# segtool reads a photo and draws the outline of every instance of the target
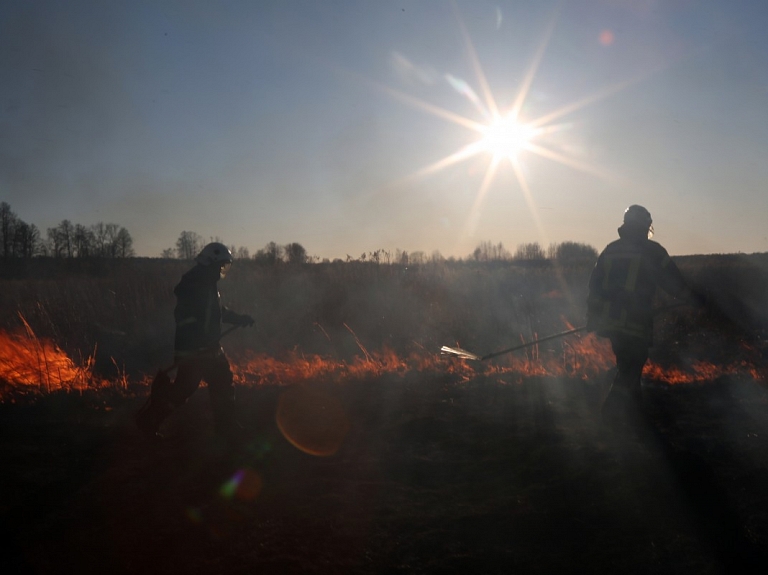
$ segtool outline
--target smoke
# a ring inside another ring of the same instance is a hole
[[[75,33],[67,13],[57,11],[55,5],[43,10],[36,3],[10,6],[0,21],[0,135],[0,183],[9,202],[21,213],[42,203],[47,204],[46,213],[65,214],[73,199],[90,200],[104,192],[98,183],[115,164],[125,161],[124,152],[114,146],[136,130],[131,101],[116,71],[116,63],[105,57],[92,38]],[[83,178],[95,179],[97,183],[91,187],[81,185]]]

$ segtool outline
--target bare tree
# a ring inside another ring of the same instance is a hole
[[[104,224],[103,222],[99,222],[91,227],[91,230],[93,234],[94,244],[96,254],[101,257],[105,257],[109,256],[110,244],[111,243],[109,226],[114,226],[114,224]]]
[[[80,258],[87,258],[96,255],[95,236],[91,230],[80,224],[74,225],[73,240],[72,238],[74,255]]]
[[[195,232],[187,231],[182,231],[176,242],[176,251],[178,259],[190,260],[194,258],[203,248],[204,241],[203,237]]]
[[[409,257],[409,261],[410,265],[418,265],[426,263],[427,259],[426,254],[422,251],[416,251],[410,253]]]
[[[294,264],[299,264],[306,263],[307,259],[307,253],[305,248],[300,244],[295,242],[285,245],[285,255],[287,263]]]
[[[587,244],[569,241],[556,244],[551,244],[548,249],[548,255],[549,259],[555,260],[562,264],[572,263],[576,264],[581,263],[594,263],[598,257],[598,251],[592,246]]]
[[[133,242],[131,235],[126,228],[120,227],[115,240],[115,251],[116,257],[125,258],[134,256],[135,254],[134,250],[132,246]]]
[[[268,243],[265,247],[257,251],[253,259],[263,264],[274,265],[283,259],[283,248],[274,242],[273,241]]]
[[[40,234],[38,229],[33,223],[31,225],[19,220],[16,226],[14,237],[13,250],[14,257],[19,257],[27,259],[37,255],[41,249]]]
[[[175,258],[176,254],[176,251],[172,248],[165,248],[161,253],[160,257],[166,259],[170,259]]]
[[[108,223],[106,225],[107,243],[105,256],[113,258],[117,257],[117,247],[119,231],[119,226],[114,223]]]
[[[520,261],[528,261],[545,260],[545,252],[538,242],[532,242],[534,243],[519,244],[513,258],[514,259]]]
[[[237,259],[250,259],[250,254],[248,248],[244,246],[241,246],[232,250],[233,257]]]
[[[29,258],[39,253],[41,247],[39,231],[36,226],[28,224],[19,218],[7,202],[0,202],[0,255],[3,259],[14,258]]]
[[[74,254],[74,227],[70,221],[66,219],[60,222],[58,226],[47,229],[47,235],[53,257],[64,257],[71,258]]]
[[[11,209],[10,205],[5,201],[0,204],[0,239],[2,251],[2,257],[6,259],[11,257],[13,242],[17,220],[17,216]]]
[[[494,244],[489,241],[482,241],[472,254],[472,258],[477,261],[498,261],[510,259],[510,253],[506,250],[501,242]]]

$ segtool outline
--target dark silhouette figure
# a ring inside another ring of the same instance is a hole
[[[170,369],[161,371],[153,382],[149,400],[137,415],[137,424],[144,434],[152,438],[159,438],[160,425],[174,409],[185,403],[198,387],[204,379],[209,389],[212,411],[217,432],[228,438],[236,436],[240,427],[234,416],[234,394],[233,377],[228,360],[219,343],[222,322],[240,326],[251,326],[255,322],[251,316],[236,313],[221,305],[217,282],[225,277],[232,264],[232,255],[225,245],[215,242],[206,245],[195,259],[197,265],[184,274],[174,290],[177,300],[174,312],[176,324],[174,366]],[[167,374],[174,367],[179,368],[172,384]]]
[[[610,339],[616,359],[617,370],[612,387],[602,407],[603,422],[615,428],[636,420],[641,399],[641,379],[643,368],[648,358],[648,351],[653,342],[653,303],[658,286],[676,298],[698,302],[664,247],[650,239],[653,234],[651,215],[643,206],[633,205],[625,210],[623,225],[618,229],[619,239],[609,244],[600,255],[590,277],[587,318],[587,329]]]

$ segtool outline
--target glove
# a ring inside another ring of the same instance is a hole
[[[246,314],[239,314],[235,319],[234,324],[238,326],[245,327],[249,327],[254,325],[255,321],[250,315]]]

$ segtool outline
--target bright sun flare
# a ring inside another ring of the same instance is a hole
[[[537,135],[538,131],[534,126],[520,123],[514,116],[510,115],[505,117],[499,117],[483,130],[483,137],[480,141],[481,148],[490,153],[498,160],[504,158],[515,159],[519,153],[525,149],[530,141]]]
[[[542,157],[579,171],[613,181],[614,175],[559,146],[555,146],[550,135],[572,129],[573,122],[558,123],[559,119],[624,89],[631,84],[641,80],[644,76],[615,83],[543,115],[521,122],[520,115],[555,25],[556,14],[548,26],[543,39],[526,73],[514,102],[503,110],[497,104],[468,34],[459,16],[459,23],[480,89],[479,96],[468,82],[448,73],[446,79],[453,89],[470,101],[483,119],[479,121],[386,86],[373,84],[393,97],[435,116],[474,132],[479,137],[456,151],[421,168],[405,178],[410,180],[430,175],[482,154],[490,158],[467,220],[467,234],[472,233],[485,197],[499,169],[509,163],[542,237],[546,236],[525,173],[524,167],[527,155]]]

